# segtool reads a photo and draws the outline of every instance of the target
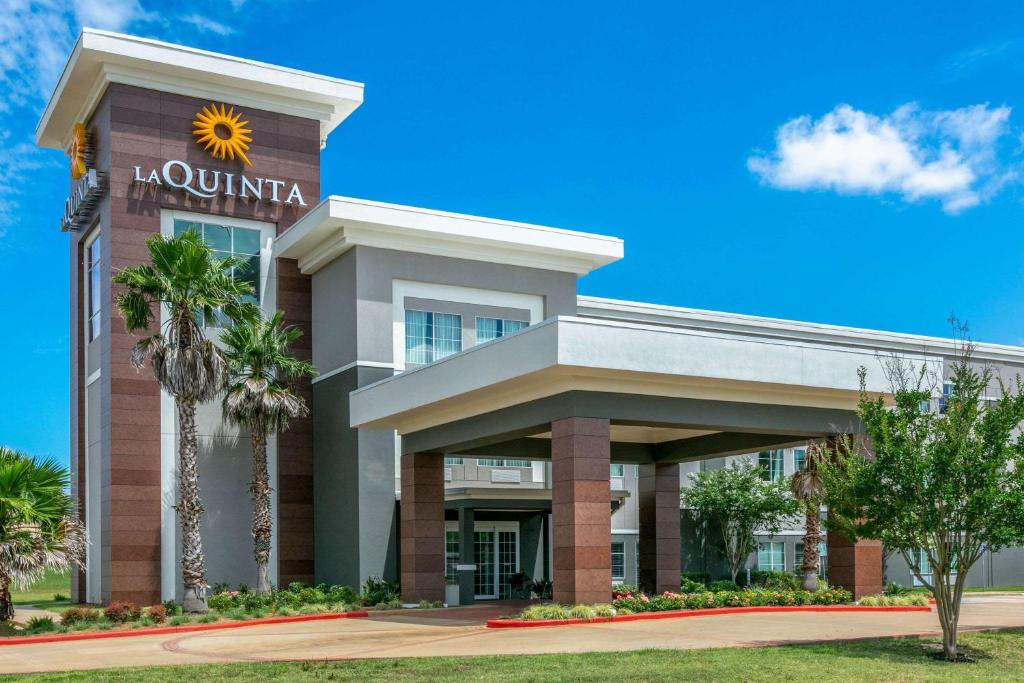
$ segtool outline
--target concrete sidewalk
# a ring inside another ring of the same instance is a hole
[[[284,660],[496,655],[628,650],[650,648],[687,649],[760,646],[776,644],[936,634],[940,631],[935,613],[761,613],[530,629],[485,629],[480,621],[492,615],[494,607],[443,612],[390,612],[363,619],[306,622],[187,634],[0,647],[0,672],[9,673],[136,666]],[[966,597],[961,618],[961,630],[1024,627],[1024,595],[982,595]]]

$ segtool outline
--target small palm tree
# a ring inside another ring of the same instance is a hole
[[[805,516],[805,533],[803,541],[804,547],[802,573],[802,589],[809,591],[817,590],[818,580],[819,546],[821,539],[821,527],[820,510],[824,497],[822,478],[816,466],[817,459],[821,456],[820,448],[816,443],[810,446],[805,468],[792,476],[790,487],[794,498],[801,503]]]
[[[210,319],[220,310],[234,321],[258,315],[258,307],[242,298],[252,291],[248,284],[232,277],[232,269],[244,265],[244,260],[232,257],[219,259],[197,233],[189,231],[178,237],[154,236],[147,240],[151,263],[123,269],[113,277],[113,282],[128,288],[116,298],[118,307],[128,331],[147,330],[163,306],[167,315],[156,333],[141,339],[132,350],[132,363],[138,370],[149,360],[157,381],[175,400],[178,425],[178,460],[179,494],[176,508],[182,532],[182,552],[181,567],[184,587],[183,608],[190,612],[206,612],[206,577],[200,530],[203,511],[199,488],[195,415],[197,403],[212,401],[226,385],[229,377],[226,358],[221,350],[205,336],[201,320]]]
[[[27,455],[0,445],[0,621],[9,621],[14,615],[10,587],[26,588],[40,579],[47,570],[66,571],[73,565],[83,566],[86,543],[85,531],[76,514],[73,500],[67,492],[70,477],[67,469],[51,460],[39,461]]]
[[[295,393],[289,382],[304,377],[312,377],[316,371],[311,363],[298,359],[290,352],[289,346],[303,335],[301,329],[283,325],[282,313],[277,311],[271,319],[261,318],[237,323],[224,332],[222,337],[233,378],[223,401],[223,413],[226,421],[249,428],[253,458],[253,479],[250,485],[253,508],[252,532],[254,544],[254,556],[258,567],[257,594],[269,594],[270,586],[268,568],[271,545],[272,522],[270,506],[271,489],[267,461],[267,439],[270,434],[286,429],[292,419],[307,415],[309,410],[302,398]]]

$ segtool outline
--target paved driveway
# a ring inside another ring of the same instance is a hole
[[[484,606],[459,610],[385,613],[364,619],[305,622],[196,633],[0,647],[0,672],[10,673],[107,667],[282,660],[553,653],[661,648],[686,649],[747,646],[939,633],[939,626],[935,613],[760,613],[529,629],[485,629],[480,621],[495,614],[496,608]],[[962,630],[1024,626],[1024,595],[985,594],[966,598],[961,619]]]

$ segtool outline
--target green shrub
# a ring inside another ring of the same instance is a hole
[[[609,604],[599,604],[594,606],[594,610],[597,617],[612,617],[616,615],[616,610]]]
[[[69,597],[61,593],[54,593],[52,597],[53,601],[57,602],[68,601]]]
[[[580,604],[582,605],[574,605],[568,610],[569,618],[576,619],[583,619],[587,620],[592,619],[596,616],[596,611],[592,606]]]
[[[216,622],[219,618],[218,614],[213,613],[209,613],[199,617],[196,622],[204,624]]]
[[[440,601],[431,601],[424,599],[418,603],[418,608],[423,609],[439,608],[443,607],[443,603]]]
[[[168,623],[171,626],[180,626],[189,623],[190,619],[188,616],[182,615],[176,615],[169,618]]]
[[[543,620],[564,619],[569,618],[569,610],[565,607],[555,604],[546,604],[542,605],[533,605],[527,608],[521,613],[519,618],[526,620]]]
[[[111,602],[104,610],[104,616],[112,622],[117,623],[125,623],[138,620],[142,614],[141,608],[133,603],[129,602]]]
[[[712,592],[729,591],[739,591],[740,589],[739,585],[735,582],[731,580],[716,580],[707,585],[707,590]]]
[[[224,617],[234,620],[247,620],[250,616],[248,612],[242,607],[234,607],[223,613]]]
[[[31,617],[26,624],[26,632],[33,634],[56,631],[57,627],[52,617]]]
[[[298,593],[299,605],[324,604],[326,601],[326,595],[317,588],[308,587],[301,589]]]
[[[275,615],[284,617],[293,616],[299,612],[289,607],[285,606],[280,606],[275,610]]]
[[[321,614],[329,612],[329,609],[327,605],[323,604],[310,603],[302,606],[299,609],[299,614],[306,615],[317,614]]]
[[[358,601],[358,593],[351,587],[343,585],[331,585],[325,590],[321,589],[325,594],[327,602],[332,603],[338,603],[353,604]]]
[[[865,606],[928,606],[929,602],[927,596],[920,594],[894,595],[881,594],[881,595],[864,596],[859,600],[859,604]]]
[[[687,578],[681,578],[680,592],[685,593],[699,592],[707,590],[707,585],[703,583]]]
[[[701,584],[706,586],[711,583],[711,575],[706,572],[681,572],[681,583],[688,581]]]
[[[238,602],[237,597],[228,592],[220,592],[208,597],[207,602],[209,608],[221,612],[225,612],[237,606]]]
[[[62,613],[62,623],[66,625],[72,625],[82,623],[88,624],[97,622],[102,615],[98,609],[83,607],[73,607],[66,610]]]
[[[396,600],[400,597],[400,587],[396,584],[390,582],[380,577],[372,576],[367,578],[362,587],[362,592],[364,604],[377,605],[381,603],[386,603]]]
[[[884,595],[891,596],[900,596],[907,595],[910,591],[910,589],[890,581],[885,588]]]
[[[378,603],[374,605],[374,608],[380,610],[385,610],[402,609],[403,605],[399,599],[396,597],[389,600]]]
[[[182,615],[183,611],[182,605],[172,600],[163,601],[163,604],[166,614],[170,617]]]

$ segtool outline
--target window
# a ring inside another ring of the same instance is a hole
[[[953,385],[949,382],[944,382],[942,386],[942,395],[939,399],[938,404],[938,412],[941,414],[945,414],[947,409],[947,404],[949,400],[953,395]]]
[[[101,325],[100,315],[102,298],[101,289],[101,268],[100,264],[101,254],[101,243],[98,233],[88,246],[87,272],[88,294],[88,338],[90,342],[100,335]]]
[[[610,464],[610,477],[625,477],[625,468],[624,464]]]
[[[231,274],[234,278],[249,283],[253,293],[242,298],[259,304],[261,295],[260,270],[260,230],[254,229],[197,222],[178,219],[174,221],[174,235],[178,236],[189,231],[195,232],[201,236],[205,242],[213,248],[216,258],[236,257],[244,260],[243,264],[232,268]],[[218,311],[212,321],[206,321],[207,326],[224,326],[227,322],[226,317]]]
[[[623,542],[611,542],[611,572],[613,582],[623,582],[625,579],[625,551]]]
[[[447,530],[445,536],[445,558],[446,562],[445,571],[445,577],[447,585],[459,585],[458,575],[457,566],[459,562],[460,547],[458,531]]]
[[[445,456],[444,459],[444,465],[463,465],[463,457]]]
[[[477,462],[478,466],[499,468],[503,467],[508,468],[520,468],[531,467],[531,462],[527,460],[497,459],[478,459]]]
[[[761,470],[761,478],[765,481],[780,481],[784,476],[784,451],[780,450],[772,450],[759,452],[759,463]]]
[[[476,317],[476,340],[478,344],[508,335],[525,328],[529,326],[529,322],[516,320],[487,318]]]
[[[784,551],[785,546],[783,542],[762,542],[758,544],[758,570],[763,571],[785,571]]]
[[[794,469],[796,472],[803,471],[806,467],[807,450],[803,448],[794,449]]]
[[[406,362],[420,364],[430,363],[463,350],[461,332],[462,320],[461,315],[412,310],[406,310],[405,314]]]

